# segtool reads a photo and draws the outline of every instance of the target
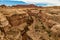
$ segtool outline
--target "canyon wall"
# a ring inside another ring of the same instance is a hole
[[[29,7],[31,6],[26,7],[28,6],[22,7],[19,6],[15,7],[17,6],[10,7],[6,6],[2,5],[4,6],[0,6],[0,40],[60,40],[60,7],[38,7],[34,6],[36,7]]]

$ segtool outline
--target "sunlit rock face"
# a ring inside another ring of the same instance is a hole
[[[34,8],[34,4],[31,8],[31,5],[27,6],[24,6],[23,4],[23,7],[19,7],[22,5],[19,6],[18,4],[18,6],[14,6],[10,7],[6,6],[0,6],[0,40],[60,40],[60,7],[39,7],[35,6]]]

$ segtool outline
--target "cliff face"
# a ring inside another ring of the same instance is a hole
[[[21,8],[15,7],[8,7],[4,6],[6,7],[2,6],[4,7],[0,6],[0,40],[60,40],[60,8],[56,7],[58,8],[54,7],[33,7],[35,8],[31,7],[25,8],[26,7],[23,8],[19,7]]]

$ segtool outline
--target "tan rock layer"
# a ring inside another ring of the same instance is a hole
[[[18,8],[20,9],[16,8],[6,8],[2,7],[4,8],[1,7],[0,10],[0,40],[60,40],[60,19],[59,19],[60,17],[59,13],[60,13],[59,11],[60,9],[48,8],[49,7],[45,8]],[[59,12],[58,13],[58,14],[55,13]],[[58,10],[58,11],[57,12],[57,10]]]

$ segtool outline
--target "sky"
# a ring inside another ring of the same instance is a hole
[[[60,0],[0,0],[0,5],[3,4],[10,5],[23,4],[34,4],[38,6],[60,6]]]

